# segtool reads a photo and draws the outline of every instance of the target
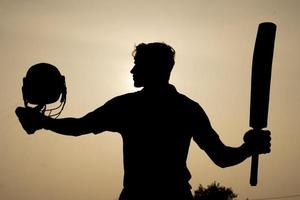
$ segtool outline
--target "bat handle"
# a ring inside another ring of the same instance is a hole
[[[251,167],[250,178],[250,185],[252,186],[256,186],[257,184],[258,168],[259,156],[258,154],[254,154],[252,157]]]

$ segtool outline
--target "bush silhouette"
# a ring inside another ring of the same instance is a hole
[[[238,195],[234,193],[232,189],[231,188],[227,188],[223,186],[220,186],[220,183],[216,183],[215,180],[213,183],[207,186],[207,188],[205,188],[200,184],[197,190],[195,190],[194,199],[195,200],[231,200],[235,199]]]

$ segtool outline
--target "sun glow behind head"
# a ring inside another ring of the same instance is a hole
[[[54,66],[50,64],[46,63],[39,63],[30,67],[26,75],[23,80],[23,85],[22,90],[24,103],[25,107],[33,107],[37,109],[42,113],[46,115],[51,117],[56,118],[60,115],[63,109],[66,102],[66,95],[67,91],[65,81],[65,77],[61,75],[58,69]]]

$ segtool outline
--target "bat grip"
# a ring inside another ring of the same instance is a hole
[[[258,154],[254,154],[252,157],[251,165],[250,180],[250,184],[251,186],[255,186],[257,185],[258,169],[259,156]]]

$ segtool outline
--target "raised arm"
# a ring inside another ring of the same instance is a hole
[[[252,133],[253,129],[247,132],[244,137],[244,143],[239,147],[230,147],[223,144],[220,138],[212,135],[216,135],[213,129],[205,131],[211,131],[207,134],[212,136],[207,136],[205,143],[201,137],[194,137],[194,141],[203,149],[215,164],[222,168],[236,165],[240,163],[255,153],[261,154],[270,153],[270,140],[271,140],[269,131],[261,131],[258,133]]]
[[[198,106],[198,110],[195,114],[194,125],[194,133],[193,138],[200,148],[203,149],[215,164],[223,168],[239,164],[240,163],[255,153],[258,154],[262,154],[269,153],[271,144],[270,143],[270,131],[261,130],[258,132],[253,133],[253,130],[248,131],[244,136],[244,142],[241,146],[237,147],[230,147],[223,144],[218,135],[214,130],[211,125],[208,118],[202,108]]]

